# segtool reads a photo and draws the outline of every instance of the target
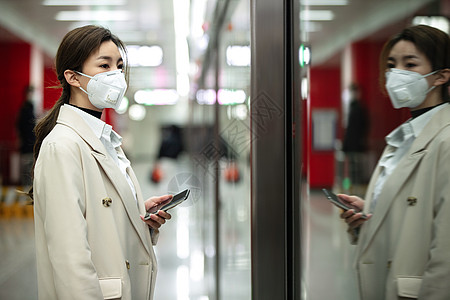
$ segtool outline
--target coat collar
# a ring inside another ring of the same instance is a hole
[[[145,214],[145,208],[143,202],[142,194],[136,176],[130,167],[127,171],[135,187],[137,195],[138,205],[136,205],[132,191],[117,165],[109,156],[103,144],[97,136],[93,132],[87,123],[74,111],[69,108],[62,106],[56,123],[70,127],[92,148],[91,154],[102,168],[119,195],[124,206],[130,221],[143,242],[144,246],[151,255],[151,251],[149,247],[151,243],[148,227],[145,223],[144,224],[138,215]]]
[[[364,236],[360,241],[361,245],[361,250],[360,255],[366,249],[383,221],[397,194],[404,186],[409,176],[408,175],[412,173],[427,151],[428,146],[433,139],[445,128],[450,126],[450,105],[447,105],[434,115],[433,117],[424,128],[420,135],[416,138],[411,147],[404,157],[390,176],[391,178],[395,178],[395,182],[387,180],[383,186],[383,190],[379,196],[379,199],[388,199],[388,201],[378,201],[372,218],[363,226],[367,226]],[[368,188],[368,192],[366,196],[365,212],[366,214],[372,200],[372,194],[377,178],[380,173],[380,168],[378,165],[375,170]]]

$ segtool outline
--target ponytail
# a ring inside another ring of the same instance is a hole
[[[59,113],[60,109],[64,104],[69,103],[70,95],[70,89],[68,92],[63,90],[61,97],[57,101],[52,108],[37,124],[34,129],[36,140],[34,146],[34,152],[33,157],[34,161],[31,172],[31,177],[34,178],[34,170],[37,159],[39,155],[40,150],[42,143],[45,138],[51,131],[55,127],[56,123]],[[33,200],[33,188],[32,186],[28,192],[28,196]]]

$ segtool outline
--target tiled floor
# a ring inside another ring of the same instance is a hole
[[[212,179],[207,176],[196,181],[202,193],[191,206],[177,208],[172,211],[173,218],[161,230],[160,239],[156,248],[159,266],[155,300],[201,300],[214,299],[214,225]],[[338,217],[338,211],[327,202],[319,192],[312,191],[304,197],[303,208],[303,218],[304,230],[303,243],[305,259],[303,275],[304,300],[340,299],[358,300],[353,272],[351,268],[353,248],[349,245],[345,230],[345,226]],[[221,182],[221,262],[220,267],[221,299],[246,300],[251,299],[250,249],[250,200],[249,169],[241,166],[242,180],[236,184]],[[0,219],[0,300],[37,300],[36,268],[35,264],[33,222],[30,218],[9,217]],[[151,164],[134,164],[134,168],[141,182],[144,195],[156,195],[163,194],[175,187],[192,184],[186,180],[186,174],[192,174],[188,163],[175,163],[168,161],[164,163],[165,176],[158,185],[147,180]]]

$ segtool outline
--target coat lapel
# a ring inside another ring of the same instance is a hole
[[[138,205],[135,203],[132,191],[119,168],[109,156],[102,142],[95,136],[90,128],[78,114],[70,109],[63,106],[60,111],[60,114],[58,118],[58,123],[65,125],[73,129],[93,150],[91,153],[108,177],[118,193],[127,213],[129,220],[135,229],[148,253],[152,254],[149,247],[151,244],[149,233],[146,226],[139,217],[139,215],[145,213],[145,208],[143,207],[142,196],[139,184],[133,172],[128,171],[131,176],[132,181],[135,186],[138,199]],[[71,124],[76,124],[76,127],[75,127]]]
[[[450,125],[450,106],[448,105],[434,115],[433,117],[416,139],[407,153],[401,160],[398,165],[386,181],[380,194],[372,218],[366,224],[364,238],[361,242],[361,254],[367,248],[384,219],[396,196],[403,188],[410,175],[419,164],[422,159],[426,154],[428,145],[442,129]],[[380,167],[377,167],[370,183],[366,197],[367,205],[370,205],[372,195],[375,185],[376,180],[380,173]],[[365,210],[367,213],[367,206]]]
[[[396,168],[389,177],[384,184],[382,191],[379,196],[372,218],[363,226],[367,226],[365,234],[365,239],[361,240],[363,252],[368,245],[383,221],[397,194],[403,187],[410,175],[426,153],[427,151],[423,150],[412,154],[407,157],[403,158]],[[369,205],[371,201],[373,189],[375,187],[372,187],[367,205]],[[377,166],[378,171],[377,173],[379,176],[380,170]],[[395,180],[390,180],[389,178],[395,178]]]

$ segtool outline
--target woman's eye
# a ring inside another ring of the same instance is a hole
[[[123,64],[119,65],[116,67],[119,69],[123,69]]]
[[[109,65],[107,64],[103,64],[99,67],[103,68],[107,68],[105,69],[109,68]]]
[[[408,68],[413,68],[417,66],[416,64],[412,63],[407,63],[406,66]]]
[[[391,63],[388,63],[387,66],[388,69],[395,68],[395,64]]]

